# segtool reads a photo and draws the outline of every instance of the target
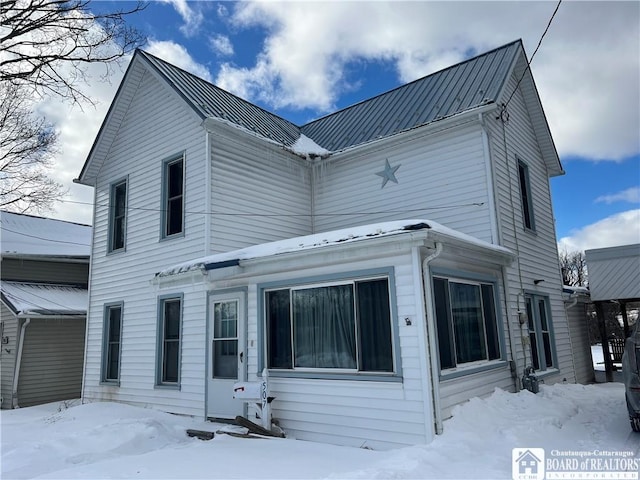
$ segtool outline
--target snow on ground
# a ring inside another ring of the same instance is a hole
[[[53,404],[1,412],[1,478],[6,479],[47,478],[56,479],[140,478],[147,479],[207,478],[212,479],[296,478],[367,479],[511,478],[511,448],[537,448],[571,450],[631,450],[640,458],[640,435],[630,433],[622,383],[593,385],[543,385],[538,395],[525,391],[514,394],[498,390],[486,399],[475,398],[454,410],[453,418],[445,421],[444,432],[430,444],[413,446],[389,451],[376,451],[278,438],[239,438],[218,434],[208,442],[186,437],[185,428],[215,429],[221,427],[190,418],[114,403],[97,403],[82,405]]]

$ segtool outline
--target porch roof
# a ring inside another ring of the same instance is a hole
[[[228,252],[211,255],[168,267],[155,274],[155,278],[167,277],[195,271],[204,271],[240,265],[243,261],[323,248],[344,244],[359,242],[363,242],[377,238],[410,234],[423,233],[424,238],[430,237],[437,241],[450,242],[481,249],[509,260],[509,262],[515,258],[511,251],[503,247],[489,243],[423,218],[413,220],[402,220],[372,224],[325,232],[266,243]]]
[[[17,316],[42,316],[40,317],[75,315],[86,315],[88,299],[87,289],[73,286],[23,282],[1,281],[0,285],[2,300],[9,309]]]

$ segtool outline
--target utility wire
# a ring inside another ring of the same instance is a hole
[[[19,235],[31,238],[33,238],[50,242],[55,243],[68,244],[80,246],[84,246],[86,247],[91,245],[84,243],[73,242],[69,241],[57,240],[52,239],[24,233],[7,228],[4,226],[2,226],[2,231],[10,232]]]
[[[533,60],[541,45],[543,40],[546,35],[557,12],[563,0],[559,0],[552,15],[551,16],[543,33],[537,45],[537,46],[528,62],[526,67],[517,84],[513,91],[504,105],[504,109],[508,105],[516,91],[517,91],[520,84],[526,74],[529,69],[530,71],[530,66]]]

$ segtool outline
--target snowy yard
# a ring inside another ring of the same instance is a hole
[[[512,479],[512,449],[536,447],[547,450],[631,451],[637,460],[640,456],[640,435],[631,433],[627,417],[622,384],[578,385],[543,386],[537,396],[526,391],[515,394],[497,391],[487,399],[474,399],[455,410],[453,418],[445,422],[445,432],[429,445],[419,445],[391,451],[375,451],[276,438],[238,438],[220,434],[208,442],[186,437],[185,428],[212,428],[217,426],[192,419],[114,403],[91,404],[72,406],[53,404],[1,412],[2,454],[1,478],[6,479],[47,478],[67,479],[122,478],[170,479],[187,478],[229,479],[234,478],[330,478],[337,479],[470,478]]]

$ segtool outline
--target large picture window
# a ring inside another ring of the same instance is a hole
[[[120,360],[122,327],[122,317],[123,303],[105,305],[104,315],[102,369],[102,381],[106,383],[118,383],[120,376]]]
[[[268,366],[272,369],[335,369],[360,372],[394,372],[389,283],[388,277],[375,279],[347,281],[326,285],[305,286],[265,291]]]
[[[182,311],[182,296],[177,297],[165,297],[160,299],[159,304],[159,313],[158,360],[157,385],[179,385],[180,357],[181,323]]]
[[[442,370],[476,362],[495,360],[501,357],[499,333],[493,284],[472,281],[435,277],[433,283],[440,364]]]
[[[184,229],[184,162],[183,157],[178,157],[163,163],[163,225],[162,238],[174,235],[181,234]]]
[[[554,343],[552,338],[550,317],[547,297],[535,295],[525,295],[530,345],[531,349],[531,363],[535,370],[544,370],[554,367]]]
[[[117,251],[125,248],[126,230],[127,193],[127,179],[111,185],[110,196],[110,206],[109,243],[108,251]]]

